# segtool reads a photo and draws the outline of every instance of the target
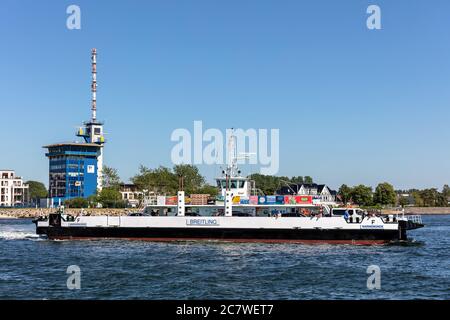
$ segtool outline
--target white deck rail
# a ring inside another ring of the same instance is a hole
[[[418,215],[410,215],[406,217],[408,218],[407,219],[412,222],[420,224],[424,224],[422,222],[422,216]]]

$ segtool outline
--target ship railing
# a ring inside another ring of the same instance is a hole
[[[420,215],[410,215],[406,216],[407,220],[412,222],[415,223],[419,224],[423,224],[422,221],[422,216]]]

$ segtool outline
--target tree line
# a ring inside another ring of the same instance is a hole
[[[417,189],[403,190],[395,190],[393,186],[387,182],[379,183],[374,192],[370,186],[360,185],[350,187],[344,184],[339,189],[338,194],[340,199],[344,204],[351,203],[366,207],[373,206],[377,207],[396,206],[441,207],[449,206],[448,200],[450,197],[450,188],[448,185],[444,185],[442,191],[438,191],[437,188],[430,188],[421,190]]]
[[[450,198],[450,187],[445,184],[440,192],[437,188],[429,188],[421,190],[417,189],[404,190],[400,190],[397,192],[399,196],[399,205],[412,205],[422,207],[445,207],[450,206],[448,202]],[[407,194],[409,196],[403,196]]]
[[[338,195],[342,203],[345,205],[351,202],[351,203],[366,207],[373,206],[395,206],[397,197],[393,186],[387,182],[379,183],[374,192],[372,187],[363,185],[362,184],[352,187],[350,187],[344,184],[339,188]]]
[[[209,194],[213,196],[217,195],[218,191],[216,187],[207,183],[205,177],[200,174],[198,167],[191,165],[182,164],[173,166],[173,168],[169,168],[162,166],[152,169],[142,165],[139,168],[139,172],[131,178],[131,182],[137,186],[141,190],[146,190],[165,195],[175,195],[181,187],[188,194]]]

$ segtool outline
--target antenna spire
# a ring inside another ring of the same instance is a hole
[[[97,76],[96,63],[97,52],[96,48],[93,48],[91,52],[92,72],[92,81],[91,85],[92,99],[91,104],[92,118],[92,122],[96,122],[96,110],[97,112],[96,103],[97,82],[96,77]]]
[[[230,132],[231,132],[228,143],[228,153],[229,151],[228,160],[228,166],[227,171],[229,175],[233,176],[237,176],[238,174],[237,159],[238,161],[237,148],[237,138],[235,134],[234,135],[235,130],[232,127]]]

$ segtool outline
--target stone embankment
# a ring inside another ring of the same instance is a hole
[[[55,209],[51,209],[21,208],[0,208],[0,218],[33,218],[37,217],[41,215],[47,215],[52,212],[55,212]],[[113,216],[126,215],[131,212],[140,211],[137,209],[84,209],[83,215],[108,215]],[[81,211],[81,209],[74,209],[68,208],[64,210],[67,214],[78,215]]]

